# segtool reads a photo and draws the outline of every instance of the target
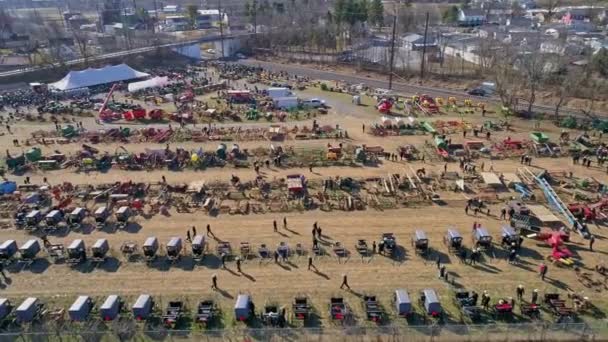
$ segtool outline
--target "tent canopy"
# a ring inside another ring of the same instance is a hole
[[[70,71],[64,78],[57,82],[49,84],[49,86],[55,89],[63,91],[68,90],[89,87],[104,84],[141,78],[150,76],[149,74],[137,71],[125,64],[119,64],[121,65],[107,66],[103,68],[97,69],[90,68],[82,71]]]
[[[128,91],[130,92],[134,92],[140,90],[151,88],[163,87],[169,83],[168,77],[155,77],[150,79],[138,82],[129,83],[128,86]]]

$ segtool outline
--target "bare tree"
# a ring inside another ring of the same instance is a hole
[[[89,42],[89,38],[85,32],[78,30],[74,30],[73,35],[74,41],[80,55],[83,60],[84,68],[89,66],[90,49]]]
[[[496,87],[496,94],[500,97],[502,105],[508,108],[513,108],[522,89],[521,74],[513,66],[516,60],[517,55],[513,47],[509,44],[501,44],[499,48],[491,50],[492,55],[491,58],[492,67],[489,71],[489,75],[494,82]]]
[[[524,97],[528,102],[527,112],[531,112],[536,99],[537,90],[540,88],[547,74],[553,71],[547,55],[539,52],[527,52],[518,57],[515,64],[517,68],[521,73],[523,77],[522,79],[524,88]]]

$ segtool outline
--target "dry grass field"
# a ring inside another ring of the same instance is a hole
[[[108,238],[112,257],[102,265],[94,266],[89,263],[75,267],[38,260],[29,268],[7,267],[7,278],[2,282],[0,295],[16,301],[28,296],[37,296],[57,306],[67,306],[77,295],[86,294],[101,300],[108,294],[121,294],[130,302],[141,293],[153,294],[161,305],[175,298],[184,298],[192,310],[199,299],[207,297],[218,299],[225,317],[219,327],[230,328],[237,325],[230,310],[238,293],[249,293],[259,309],[267,301],[290,307],[295,295],[304,294],[310,298],[320,317],[312,326],[332,327],[327,310],[330,296],[343,296],[355,312],[357,325],[374,326],[365,320],[361,296],[370,294],[377,295],[393,325],[424,324],[420,314],[408,322],[396,316],[392,304],[392,292],[398,288],[406,288],[415,302],[420,289],[429,288],[436,289],[447,312],[447,323],[462,323],[461,317],[452,302],[453,289],[461,287],[479,292],[488,290],[494,303],[500,297],[515,297],[516,285],[524,284],[528,300],[533,289],[539,289],[540,293],[559,291],[564,297],[569,289],[583,292],[601,310],[608,309],[608,298],[603,290],[594,291],[578,282],[573,269],[549,265],[548,278],[543,282],[538,275],[538,266],[551,251],[550,247],[539,241],[525,239],[518,266],[506,263],[507,252],[499,245],[501,225],[506,224],[497,217],[504,204],[499,202],[491,207],[491,215],[464,215],[465,196],[444,190],[441,194],[447,205],[412,205],[406,208],[380,211],[370,208],[364,211],[322,211],[210,216],[201,212],[178,213],[173,210],[168,217],[157,215],[148,219],[141,217],[126,231],[111,232],[92,229],[49,237],[51,242],[68,244],[75,238],[83,238],[89,248],[98,238]],[[125,171],[114,168],[105,173],[76,173],[69,169],[28,174],[34,184],[39,184],[45,176],[49,183],[97,184],[121,181],[158,182],[163,174],[169,183],[188,183],[194,181],[228,181],[232,173],[244,179],[256,178],[252,169],[213,168],[202,171]],[[315,221],[322,227],[324,237],[320,243],[331,253],[331,243],[341,242],[351,254],[342,261],[331,255],[314,258],[315,271],[307,270],[307,257],[293,257],[287,262],[261,261],[257,258],[243,262],[243,273],[238,273],[234,262],[229,262],[226,269],[222,269],[220,260],[213,252],[218,240],[230,242],[236,252],[241,242],[249,242],[255,251],[261,243],[273,248],[283,241],[293,248],[299,242],[309,251],[312,244],[311,228]],[[362,132],[362,124],[369,126],[380,118],[372,106],[352,106],[348,96],[311,89],[302,92],[304,96],[325,98],[332,107],[329,114],[318,119],[322,124],[339,125],[348,131],[350,138],[343,143],[381,145],[389,152],[406,143],[420,145],[433,138],[424,135],[378,138]],[[337,176],[359,178],[380,177],[422,167],[437,173],[443,172],[444,162],[384,162],[376,167],[315,168],[311,174],[308,169],[262,169],[266,179],[275,179],[299,172],[311,180]],[[455,227],[462,234],[466,248],[472,248],[471,233],[473,222],[478,222],[490,232],[495,241],[494,253],[484,253],[482,262],[473,266],[461,263],[442,243],[447,227]],[[188,243],[181,261],[171,265],[165,258],[164,246],[173,235],[185,238],[186,231],[194,225],[200,234],[208,223],[215,235],[211,238],[209,255],[201,262],[193,261]],[[575,258],[585,272],[591,272],[595,265],[605,262],[608,249],[606,227],[589,225],[596,238],[595,252],[588,251],[588,242],[574,234],[568,246],[575,254]],[[157,236],[162,244],[161,258],[149,265],[142,261],[130,262],[120,254],[120,245],[126,241],[142,242],[149,236]],[[535,158],[530,169],[572,171],[576,177],[593,177],[604,184],[608,179],[605,170],[573,166],[569,158]],[[379,241],[384,232],[394,232],[399,246],[399,256],[396,260],[377,254],[370,258],[361,258],[355,248],[356,240]],[[20,123],[12,126],[14,134],[0,137],[0,142],[13,153],[22,151],[22,147],[12,147],[12,138],[27,138],[31,132],[51,125]],[[526,139],[534,123],[512,120],[513,131],[493,133],[492,139]],[[424,230],[430,240],[432,254],[426,258],[415,254],[411,239],[416,228]],[[15,239],[21,244],[31,237],[26,231],[10,228],[0,230],[0,241]],[[518,159],[492,161],[495,172],[514,172],[520,165]],[[328,140],[314,141],[286,141],[282,145],[303,148],[326,146]],[[439,255],[451,278],[449,282],[439,279],[435,261]],[[43,146],[43,151],[75,151],[81,147],[77,144]],[[548,122],[543,122],[542,131],[557,140],[560,129]],[[131,152],[164,145],[132,144],[124,146]],[[604,314],[581,315],[583,321],[602,322]],[[339,290],[343,274],[347,275],[352,291]],[[268,142],[241,143],[241,148],[268,147]],[[480,123],[487,119],[476,114],[465,117],[470,124]],[[213,148],[217,143],[198,144],[185,142],[179,146]],[[211,291],[211,276],[217,274],[220,291]],[[96,145],[102,151],[114,152],[118,144]],[[88,129],[102,128],[90,118],[83,122]],[[447,115],[429,119],[449,120],[462,118]],[[7,175],[9,179],[23,183],[23,176]],[[449,163],[448,170],[460,172],[457,163]],[[272,220],[279,222],[280,230],[273,233]],[[461,134],[452,136],[454,142],[464,142]],[[526,321],[517,311],[514,322]],[[283,216],[288,220],[287,228],[282,228]],[[490,113],[490,119],[499,120],[498,114]],[[552,320],[546,312],[542,319]],[[516,196],[515,192],[500,197]]]

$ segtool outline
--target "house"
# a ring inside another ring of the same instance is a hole
[[[182,15],[175,15],[173,16],[166,16],[165,21],[164,30],[170,32],[187,30],[190,25],[189,19]]]
[[[181,10],[179,5],[167,5],[163,7],[163,12],[166,13],[177,13]]]
[[[209,9],[205,10],[198,10],[197,23],[198,28],[209,28],[215,25],[221,21],[224,24],[228,24],[227,15],[226,13],[222,13],[217,9]]]
[[[458,20],[459,25],[464,26],[478,26],[484,24],[487,20],[486,14],[483,10],[479,9],[459,9]]]
[[[403,47],[407,50],[419,51],[424,49],[425,44],[425,40],[423,35],[415,34],[410,34],[402,38]],[[438,44],[437,40],[429,35],[427,35],[426,42],[426,49],[432,49],[437,48]]]

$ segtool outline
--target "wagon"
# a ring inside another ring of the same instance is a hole
[[[225,255],[229,257],[232,256],[232,250],[230,242],[224,241],[219,241],[217,244],[216,250],[218,255],[221,256],[221,255]]]
[[[86,261],[86,252],[85,245],[84,241],[80,239],[75,239],[67,248],[67,262],[74,265]]]
[[[358,239],[356,244],[355,247],[355,248],[357,251],[362,257],[369,256],[369,250],[368,245],[365,239]]]
[[[396,239],[393,233],[383,233],[381,237],[381,243],[383,244],[384,254],[388,254],[392,256],[393,256],[397,247]]]
[[[505,248],[509,248],[513,246],[519,247],[520,243],[520,238],[519,234],[510,226],[504,225],[501,228],[501,245]]]
[[[173,329],[178,325],[180,321],[184,316],[184,305],[182,301],[170,301],[167,305],[167,307],[162,317],[163,325],[168,328]]]
[[[330,319],[337,321],[344,321],[349,318],[351,314],[350,309],[342,297],[331,297],[330,300]]]
[[[371,295],[369,296],[367,295],[363,297],[364,306],[366,314],[367,320],[377,323],[381,323],[383,314],[383,312],[379,303],[375,296]]]
[[[492,244],[492,237],[485,228],[479,227],[473,230],[473,241],[476,247],[481,248],[483,248],[487,250],[491,250],[493,245]]]
[[[423,289],[420,294],[420,301],[421,305],[424,309],[426,314],[435,317],[441,317],[443,311],[436,292],[432,289]]]
[[[123,303],[119,295],[109,295],[100,307],[99,311],[102,321],[110,321],[115,320],[118,316],[122,307]]]
[[[495,318],[510,318],[513,314],[513,306],[509,300],[504,298],[502,298],[494,305],[493,309]]]
[[[239,321],[243,322],[254,316],[255,314],[254,306],[250,296],[246,294],[238,294],[234,308],[235,318]]]
[[[46,215],[44,220],[46,228],[46,229],[50,230],[54,230],[58,224],[62,222],[63,218],[63,217],[62,213],[58,210],[52,210]]]
[[[477,296],[472,294],[465,290],[460,290],[455,292],[454,297],[454,302],[459,309],[462,315],[468,317],[471,321],[476,322],[481,319],[481,309],[477,305]]]
[[[429,249],[429,242],[427,237],[424,231],[420,230],[416,230],[413,237],[412,238],[412,245],[415,249],[415,252],[420,255],[426,255]]]
[[[521,315],[529,317],[531,319],[540,319],[541,312],[540,311],[540,305],[532,303],[526,304],[528,303],[521,303],[520,306]]]
[[[395,290],[393,298],[396,310],[399,316],[403,317],[407,317],[411,314],[412,308],[411,301],[407,290],[402,289]]]
[[[197,309],[196,321],[200,324],[207,326],[217,315],[219,310],[217,306],[213,300],[203,300],[199,302]]]
[[[263,308],[262,312],[260,314],[260,319],[263,324],[268,326],[277,327],[283,327],[285,324],[284,310],[280,308],[277,304],[271,303],[267,303]]]
[[[285,260],[289,257],[290,253],[290,249],[288,244],[286,242],[282,241],[281,241],[277,247],[277,250],[276,250],[279,255],[281,259]]]
[[[450,252],[459,251],[462,246],[462,237],[458,231],[455,229],[452,228],[448,229],[446,234],[444,237],[444,243],[448,248]]]
[[[155,260],[157,256],[157,252],[159,247],[158,239],[155,237],[150,237],[145,240],[145,241],[142,247],[143,252],[147,262],[151,262]]]
[[[172,237],[166,246],[167,258],[171,261],[175,261],[179,260],[181,256],[182,244],[182,239],[178,237]]]
[[[67,222],[70,228],[73,229],[79,229],[86,215],[86,211],[84,208],[78,207],[68,214],[67,218]]]
[[[15,312],[16,316],[16,321],[19,323],[30,323],[41,318],[43,310],[43,304],[39,302],[38,298],[32,297],[28,297],[18,306]]]
[[[132,307],[132,311],[134,318],[138,321],[142,321],[148,319],[151,315],[153,310],[154,304],[153,298],[147,294],[141,294],[133,305]]]
[[[129,207],[127,206],[121,206],[116,212],[115,217],[116,215],[117,225],[119,229],[123,229],[127,227],[129,220],[131,216],[131,211]]]
[[[94,213],[95,220],[97,229],[102,229],[106,224],[107,219],[109,215],[109,210],[104,206],[97,208]]]
[[[191,243],[192,253],[195,260],[199,260],[203,259],[205,250],[206,248],[206,243],[205,236],[203,235],[195,235],[192,239],[192,245]]]
[[[309,318],[312,310],[311,307],[308,302],[308,298],[303,296],[300,296],[295,298],[292,307],[294,318],[297,320],[305,320]]]
[[[107,239],[101,238],[103,239],[98,239],[92,247],[92,261],[97,262],[104,262],[106,258],[106,256],[109,250],[109,244]]]
[[[42,219],[42,215],[41,211],[37,210],[33,210],[26,215],[25,220],[26,228],[32,230],[30,229],[34,229],[38,228],[38,224],[40,223]]]
[[[18,250],[17,244],[15,240],[8,240],[3,242],[0,246],[0,261],[3,262],[11,261],[17,252]]]
[[[87,320],[90,313],[93,307],[93,303],[92,299],[88,296],[79,296],[76,300],[71,306],[68,311],[68,315],[72,321],[83,321]]]
[[[0,298],[0,322],[4,321],[9,316],[13,309],[13,307],[10,301],[6,298]]]
[[[19,248],[20,256],[22,261],[28,262],[32,262],[40,251],[41,249],[40,243],[35,239],[30,239],[23,245]]]

